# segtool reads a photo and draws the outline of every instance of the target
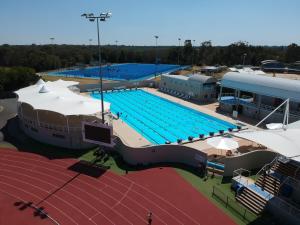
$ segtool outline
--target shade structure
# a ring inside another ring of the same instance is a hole
[[[263,130],[255,131],[257,130],[247,130],[233,134],[238,137],[253,141],[257,143],[261,144],[278,153],[286,157],[300,162],[300,138],[299,140],[300,133],[300,129],[294,128],[289,128],[289,124],[287,129]],[[298,124],[293,123],[296,125]],[[293,124],[290,125],[293,126]]]
[[[71,115],[93,115],[97,114],[101,112],[101,102],[100,100],[84,96],[77,94],[70,90],[69,88],[75,85],[78,85],[78,82],[71,81],[67,81],[59,80],[51,82],[50,81],[46,82],[39,80],[36,85],[32,85],[21,89],[15,92],[18,96],[18,103],[26,103],[33,107],[33,109],[40,110],[45,110],[59,113],[66,116]],[[104,101],[104,111],[109,113],[110,107],[110,103]]]
[[[213,147],[218,149],[227,150],[233,150],[238,148],[239,146],[238,142],[233,139],[234,138],[224,137],[215,137],[207,140],[207,143]]]
[[[278,129],[282,129],[283,128],[283,124],[281,123],[269,123],[271,124],[266,124],[266,127],[270,130]]]

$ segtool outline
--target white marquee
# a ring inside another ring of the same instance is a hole
[[[51,81],[46,82],[39,80],[37,84],[26,87],[19,90],[15,92],[18,96],[18,101],[24,103],[31,105],[34,109],[45,110],[51,111],[59,113],[63,115],[92,115],[101,112],[101,100],[95,99],[79,95],[70,90],[69,87],[77,84],[79,82],[58,80],[59,81],[49,82]],[[110,108],[110,103],[104,102],[104,110],[109,112]]]

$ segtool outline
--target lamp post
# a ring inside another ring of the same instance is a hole
[[[158,55],[157,50],[157,43],[159,36],[156,35],[154,36],[156,40],[156,49],[155,47],[156,51],[155,55],[156,53],[155,60],[155,79],[157,75],[157,66],[158,62],[157,53]]]
[[[178,65],[180,65],[180,46],[181,38],[178,38],[179,45],[178,46]]]
[[[116,48],[118,45],[118,41],[116,39],[115,44],[116,42]]]
[[[102,122],[103,124],[105,123],[104,114],[104,109],[103,90],[103,78],[101,66],[101,47],[100,43],[99,24],[99,20],[103,22],[104,22],[113,15],[111,14],[113,13],[107,12],[105,13],[100,13],[100,15],[98,16],[96,16],[92,13],[87,14],[85,13],[80,16],[87,18],[85,19],[87,19],[92,22],[97,21],[97,30],[98,46],[99,64],[99,71],[100,85],[101,103]]]
[[[93,39],[89,39],[89,44],[91,47],[91,43]]]
[[[193,40],[192,53],[193,54],[192,57],[192,62],[193,74],[194,72],[194,66],[195,58],[194,60],[195,56],[195,49],[194,51],[195,45],[195,40]]]
[[[245,65],[245,61],[247,54],[248,53],[244,53],[243,56],[243,67]]]

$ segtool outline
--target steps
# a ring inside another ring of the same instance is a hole
[[[246,187],[242,192],[242,193],[237,196],[236,199],[239,202],[247,208],[256,214],[261,214],[265,208],[266,204],[267,204],[267,200],[262,197],[258,194]]]
[[[271,169],[276,172],[286,176],[289,176],[294,177],[297,169],[299,168],[290,163],[287,163],[285,164],[279,161],[273,165]]]
[[[280,180],[272,176],[267,174],[268,175],[261,175],[257,181],[256,180],[255,184],[260,187],[264,190],[272,194],[273,195],[277,195],[277,194],[279,191],[281,183]]]

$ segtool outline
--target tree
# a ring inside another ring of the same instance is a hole
[[[300,46],[296,45],[298,44],[293,43],[287,47],[285,58],[286,62],[288,62],[292,63],[300,60]]]

